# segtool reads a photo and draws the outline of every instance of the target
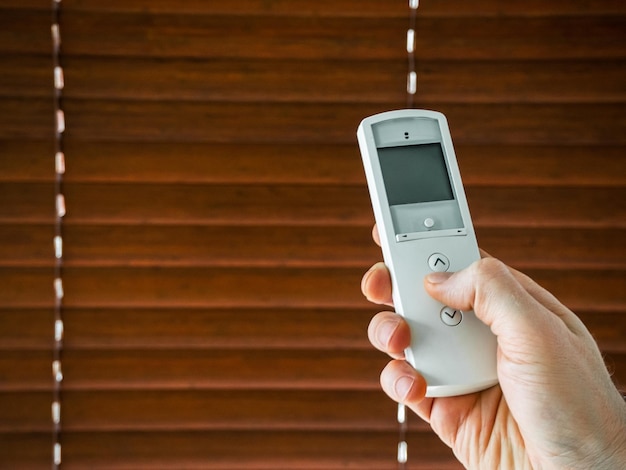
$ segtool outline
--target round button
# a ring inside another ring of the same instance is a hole
[[[463,314],[461,310],[457,310],[447,306],[441,309],[440,316],[442,322],[448,326],[456,326],[460,324],[463,318]]]
[[[435,225],[435,221],[432,218],[428,217],[423,222],[424,226],[428,229],[430,229]]]
[[[449,259],[444,255],[440,253],[434,253],[429,257],[428,262],[429,267],[432,271],[437,272],[444,272],[449,270],[450,264]]]

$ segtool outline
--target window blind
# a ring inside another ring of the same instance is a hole
[[[355,138],[356,125],[365,115],[405,106],[407,2],[339,0],[329,1],[63,0],[61,14],[66,153],[64,241],[63,468],[388,469],[396,468],[396,406],[379,390],[378,373],[387,359],[370,347],[365,336],[368,320],[378,309],[361,298],[360,275],[381,256],[369,237],[373,221]],[[422,1],[416,18],[417,106],[443,111],[448,117],[480,245],[544,285],[579,315],[595,335],[617,382],[626,384],[626,65],[626,4],[620,0],[589,1]],[[53,340],[54,192],[52,75],[49,1],[0,0],[0,468],[48,468],[51,461],[51,351]],[[416,416],[409,416],[409,469],[459,469],[450,452]]]

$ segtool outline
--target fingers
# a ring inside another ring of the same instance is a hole
[[[426,383],[423,377],[416,372],[409,364],[401,360],[392,360],[385,368],[382,372],[380,378],[381,385],[386,394],[395,401],[405,404],[415,410],[420,402],[424,399],[426,392]]]
[[[404,358],[404,351],[410,344],[410,329],[407,323],[403,318],[396,314],[391,312],[381,312],[373,317],[368,328],[368,336],[371,343],[378,349],[388,354],[392,357],[399,359]]]
[[[425,398],[427,387],[426,380],[409,364],[404,360],[400,359],[396,359],[389,362],[380,374],[380,383],[383,390],[392,400],[405,405],[412,410],[426,422],[430,422],[434,399],[432,398]]]
[[[384,263],[381,262],[376,264],[363,276],[361,284],[361,289],[366,298],[373,303],[389,305],[393,305],[392,296],[391,278],[388,270]]]

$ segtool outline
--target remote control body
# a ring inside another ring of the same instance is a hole
[[[394,307],[407,321],[411,329],[411,345],[405,352],[406,360],[426,378],[428,397],[456,396],[485,389],[497,383],[496,362],[496,339],[488,327],[475,317],[473,311],[460,311],[440,303],[429,296],[424,289],[424,276],[433,271],[458,271],[478,260],[480,255],[446,118],[443,114],[432,111],[411,109],[386,112],[365,118],[358,127],[357,135],[385,263],[391,273]]]

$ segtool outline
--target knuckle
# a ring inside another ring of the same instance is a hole
[[[474,292],[473,305],[475,309],[489,311],[494,301],[497,302],[502,295],[504,286],[508,286],[509,293],[512,286],[512,275],[507,265],[495,258],[484,258],[473,265]]]
[[[498,258],[484,258],[474,263],[473,268],[475,276],[480,279],[487,280],[495,278],[501,278],[510,275],[509,267],[501,261]]]

